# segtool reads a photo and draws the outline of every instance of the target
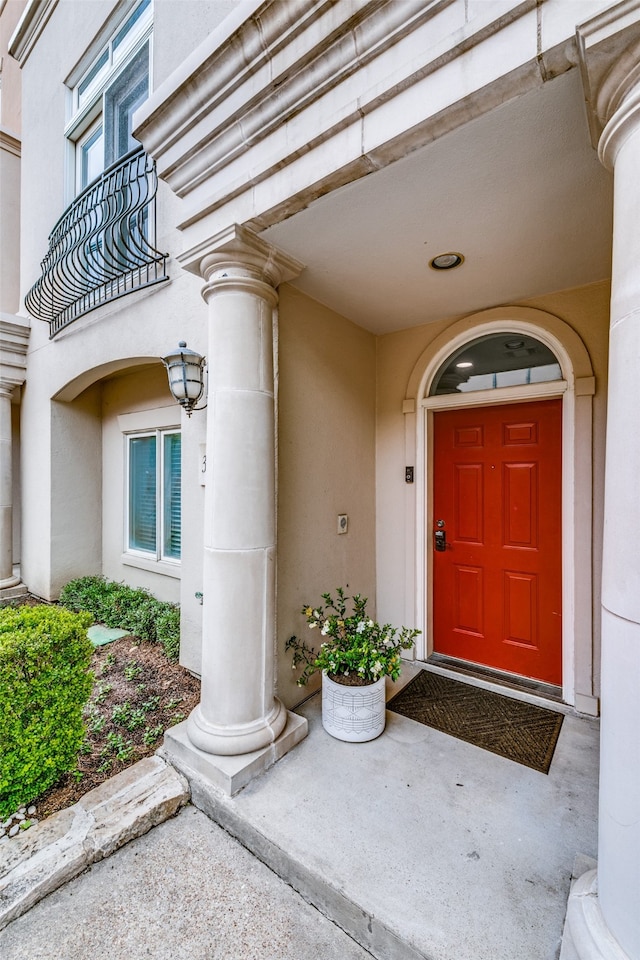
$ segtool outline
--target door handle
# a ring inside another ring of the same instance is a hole
[[[442,529],[434,531],[434,543],[436,552],[442,552],[446,551],[447,546],[446,539],[446,531]]]

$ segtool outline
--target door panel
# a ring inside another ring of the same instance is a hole
[[[562,402],[556,399],[482,408],[437,412],[434,416],[434,528],[446,533],[446,549],[433,552],[433,592],[434,650],[439,653],[555,684],[561,684],[562,625],[561,620],[561,438]]]

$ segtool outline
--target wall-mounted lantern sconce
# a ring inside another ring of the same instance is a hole
[[[180,341],[176,352],[161,359],[167,370],[170,390],[176,401],[182,406],[189,417],[194,409],[202,409],[206,406],[206,402],[200,407],[196,406],[204,391],[204,370],[207,360],[196,352],[187,348],[186,341]]]

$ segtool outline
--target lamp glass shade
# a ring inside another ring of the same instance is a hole
[[[204,369],[205,359],[195,351],[188,349],[185,342],[181,341],[176,352],[163,358],[163,362],[167,369],[170,390],[177,402],[186,408],[188,413],[202,396],[204,388]]]

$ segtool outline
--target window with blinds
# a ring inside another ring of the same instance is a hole
[[[163,539],[163,556],[173,559],[180,559],[181,553],[181,435],[177,433],[163,434]]]
[[[159,430],[128,436],[128,493],[127,550],[159,560],[179,560],[181,556],[181,434],[177,431]]]

